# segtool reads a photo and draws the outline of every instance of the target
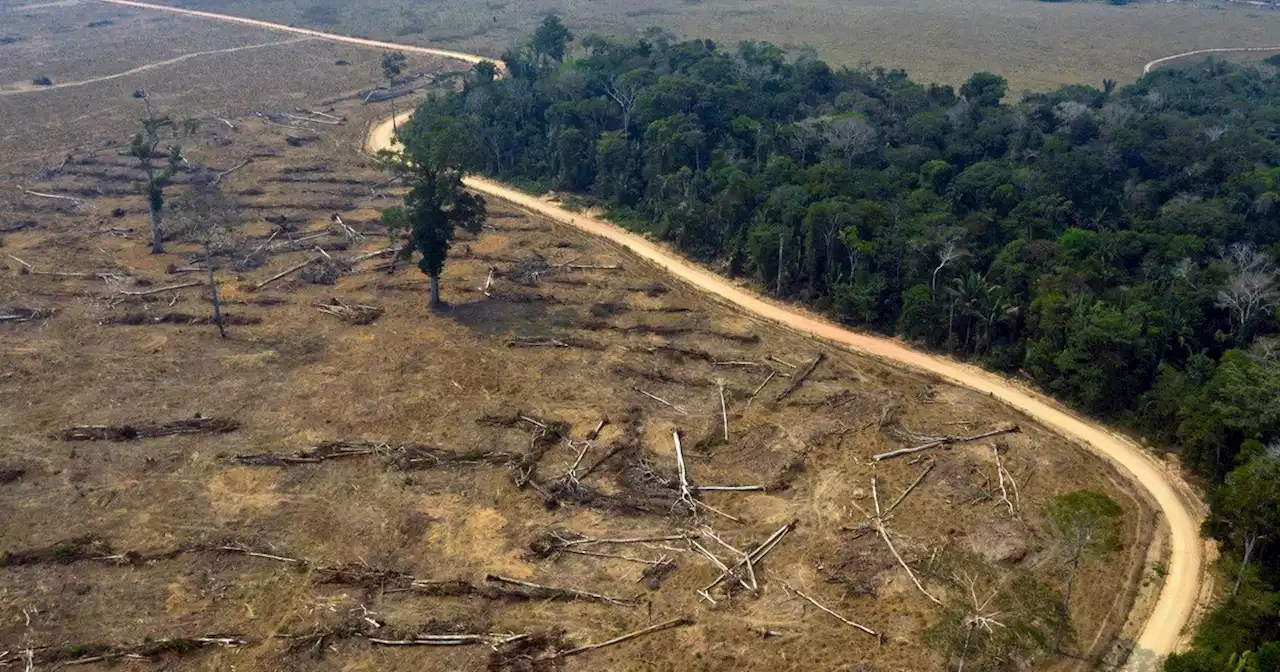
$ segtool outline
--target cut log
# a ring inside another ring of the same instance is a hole
[[[549,658],[561,658],[575,655],[622,643],[629,640],[671,628],[689,626],[695,623],[694,618],[683,616],[673,619],[599,643],[587,645],[554,654]]]
[[[314,257],[306,260],[281,272],[254,286],[252,290],[257,291],[280,279],[298,271],[307,266],[315,263],[319,261],[320,257]]]
[[[796,390],[808,377],[825,358],[825,353],[820,352],[803,372],[799,375],[794,377],[788,387],[775,398],[774,402],[780,402]]]
[[[210,186],[216,187],[224,177],[252,163],[252,158],[250,158],[225,171],[219,173],[210,184]]]
[[[194,281],[143,291],[119,291],[120,294],[128,296],[147,296],[197,286],[203,284],[201,281]]]
[[[948,436],[939,438],[917,446],[891,451],[871,456],[874,461],[879,461],[935,448],[946,445],[970,442],[1008,433],[1015,433],[1021,430],[1018,425],[1012,425],[969,436]]]
[[[882,641],[882,636],[874,630],[868,627],[850,620],[825,606],[813,598],[792,586],[785,581],[778,579],[781,584],[789,590],[812,604],[819,609],[848,625],[877,638]]]

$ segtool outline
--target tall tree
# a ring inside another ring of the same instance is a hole
[[[404,196],[404,206],[385,210],[382,218],[394,236],[404,230],[406,241],[398,255],[399,259],[409,260],[415,253],[421,256],[417,266],[430,279],[430,306],[440,306],[439,282],[456,229],[460,227],[477,233],[487,215],[483,198],[464,189],[462,180],[478,161],[474,129],[468,119],[452,117],[432,107],[432,100],[420,107],[400,135],[403,145],[401,153],[383,150],[379,157],[385,167],[404,180],[411,190]]]
[[[1217,294],[1217,305],[1229,311],[1235,325],[1237,342],[1244,347],[1252,340],[1252,333],[1257,322],[1280,303],[1280,288],[1277,284],[1277,268],[1266,255],[1247,243],[1239,243],[1230,246],[1223,257],[1230,270],[1226,281]]]
[[[1223,485],[1211,500],[1213,515],[1223,529],[1221,536],[1238,545],[1242,555],[1235,579],[1232,594],[1238,594],[1247,569],[1260,550],[1260,545],[1277,539],[1280,535],[1280,454],[1267,453],[1252,460],[1228,474]]]
[[[574,36],[562,23],[558,16],[551,14],[544,18],[542,23],[535,32],[531,41],[530,46],[535,56],[541,60],[553,62],[557,64],[563,61],[567,53],[568,43],[574,40]]]
[[[404,72],[407,66],[407,57],[403,52],[395,51],[383,54],[381,65],[383,77],[387,82],[392,110],[392,117],[393,131],[396,124],[395,95],[394,91],[395,79]]]
[[[166,152],[159,152],[163,132],[167,129],[172,130],[173,122],[169,116],[155,114],[144,91],[137,91],[134,96],[143,99],[146,115],[141,121],[142,130],[134,136],[128,153],[139,161],[139,166],[146,175],[145,182],[140,186],[147,199],[152,235],[151,254],[164,253],[163,241],[162,212],[164,205],[164,189],[179,169],[183,161],[180,147],[173,143]],[[155,160],[162,155],[166,162],[161,166],[156,165]]]
[[[214,322],[222,339],[227,337],[218,284],[215,275],[215,254],[233,250],[235,229],[241,220],[241,215],[236,202],[218,189],[216,185],[191,186],[181,197],[176,209],[177,229],[185,232],[184,239],[199,244],[202,250],[206,269],[209,295],[214,315]]]

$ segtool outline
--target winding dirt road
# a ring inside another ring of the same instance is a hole
[[[404,52],[444,57],[474,63],[494,59],[467,53],[408,45],[334,34],[281,24],[273,23],[242,17],[220,14],[132,0],[99,0],[112,4],[166,12],[233,23],[275,31],[286,32],[337,42],[380,49],[396,50]]]
[[[1160,58],[1151,61],[1145,64],[1143,71],[1144,75],[1150,73],[1153,68],[1162,63],[1172,61],[1181,58],[1203,54],[1235,52],[1249,52],[1280,51],[1280,47],[1234,47],[1230,48],[1214,48],[1194,50]]]
[[[1199,537],[1200,521],[1196,505],[1181,495],[1189,489],[1156,458],[1126,438],[1068,412],[1044,396],[979,368],[914,350],[891,339],[854,332],[805,311],[766,300],[754,292],[694,264],[655,243],[608,222],[565,210],[557,205],[488,180],[469,177],[465,185],[479,193],[504,200],[542,216],[611,241],[699,289],[741,309],[793,329],[862,353],[940,376],[957,385],[990,395],[1111,461],[1150,495],[1165,517],[1169,529],[1171,551],[1164,583],[1156,603],[1136,642],[1126,671],[1155,670],[1159,659],[1181,647],[1184,632],[1200,600],[1205,576],[1205,545]],[[100,0],[109,3],[208,18],[357,45],[453,58],[473,63],[489,59],[477,55],[336,35],[244,18],[128,0]],[[366,140],[367,152],[393,147],[393,118],[376,125]]]

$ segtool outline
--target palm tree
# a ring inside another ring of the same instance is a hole
[[[979,339],[978,348],[974,354],[980,354],[988,349],[994,338],[994,332],[998,326],[1010,321],[1017,315],[1019,308],[1009,299],[1007,291],[999,285],[990,285],[982,301],[982,310],[985,320],[983,336]]]
[[[974,322],[983,319],[982,303],[988,292],[986,279],[973,270],[965,275],[953,279],[947,291],[951,298],[949,320],[949,337],[955,332],[955,315],[957,308],[964,323],[964,337],[960,344],[967,352],[974,330]]]

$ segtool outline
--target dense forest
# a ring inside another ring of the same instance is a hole
[[[1168,671],[1280,670],[1280,394],[1280,297],[1275,260],[1280,239],[1280,57],[1250,67],[1218,61],[1151,73],[1130,86],[1070,86],[1011,102],[1002,77],[978,72],[959,88],[915,83],[902,71],[833,68],[810,54],[749,42],[725,50],[709,41],[678,41],[656,30],[634,43],[591,36],[578,41],[552,16],[525,46],[505,54],[506,73],[485,62],[473,68],[459,89],[425,101],[417,119],[444,118],[473,145],[471,169],[536,190],[560,190],[635,230],[649,233],[726,274],[754,279],[765,292],[804,303],[850,325],[893,334],[1031,380],[1061,400],[1144,433],[1156,445],[1178,450],[1186,467],[1203,477],[1213,511],[1205,531],[1222,542],[1224,582],[1234,590],[1202,626],[1193,651],[1169,660]]]

